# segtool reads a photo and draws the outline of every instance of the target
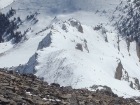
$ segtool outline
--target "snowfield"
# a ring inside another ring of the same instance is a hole
[[[0,9],[2,9],[8,6],[13,2],[15,1],[13,0],[0,0]]]
[[[17,10],[16,14],[10,18],[11,20],[15,17],[20,17],[23,23],[18,30],[22,33],[27,30],[26,36],[26,40],[22,40],[19,44],[13,45],[9,42],[0,43],[0,68],[6,67],[12,69],[21,73],[33,73],[39,77],[42,78],[49,83],[58,83],[62,86],[71,86],[74,88],[86,88],[90,89],[91,86],[95,84],[98,85],[106,85],[111,87],[112,91],[120,96],[128,97],[140,96],[139,84],[136,80],[140,80],[140,75],[139,71],[140,65],[139,59],[137,55],[136,42],[130,42],[129,46],[125,38],[119,35],[118,31],[111,25],[117,21],[119,16],[122,12],[123,7],[127,4],[127,0],[64,0],[66,1],[60,0],[28,0],[20,1],[22,0],[17,0],[10,5],[8,1],[7,7],[2,10],[3,13],[6,13],[11,7]],[[37,11],[35,18],[39,20],[36,24],[33,24],[33,20],[27,22],[26,19],[27,15],[35,14]],[[120,80],[115,78],[116,73],[121,74]],[[117,73],[117,66],[118,68],[120,63],[122,66]],[[118,5],[120,10],[115,10]]]

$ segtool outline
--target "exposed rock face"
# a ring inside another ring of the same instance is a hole
[[[35,76],[30,74],[21,74],[11,71],[4,71],[0,69],[0,105],[45,105],[138,105],[140,104],[136,103],[134,99],[124,99],[119,97],[115,94],[112,92],[111,88],[110,88],[106,86],[102,86],[103,88],[102,90],[90,91],[85,88],[83,89],[72,89],[72,87],[70,86],[64,87],[60,87],[60,85],[56,83],[53,83],[50,85],[49,86],[47,82],[44,82],[39,79]],[[94,88],[99,87],[95,85]]]
[[[44,48],[44,47],[48,47],[51,43],[51,37],[52,33],[51,32],[39,43],[38,50]]]
[[[62,29],[66,31],[67,33],[68,31],[68,29],[66,24],[63,24],[62,27]]]
[[[130,87],[133,88],[133,84],[131,80],[130,85]]]
[[[118,47],[118,51],[120,51],[120,39],[118,34],[118,42],[117,40]]]
[[[129,53],[130,46],[130,42],[131,42],[130,38],[127,38],[127,49]]]
[[[105,40],[105,42],[108,42],[108,39],[106,35]]]
[[[100,25],[98,25],[93,28],[93,29],[98,31],[99,30],[103,27]]]
[[[77,44],[75,48],[81,51],[83,51],[83,49],[82,44],[78,43]]]
[[[115,75],[115,79],[121,80],[122,76],[122,71],[123,67],[121,63],[121,61],[118,65],[118,67],[116,69]]]
[[[136,49],[137,55],[139,59],[140,62],[140,47],[138,43],[136,41]]]
[[[129,76],[127,71],[123,69],[122,77],[122,81],[123,80],[130,82],[129,81],[130,76]]]
[[[85,43],[84,47],[87,51],[89,54],[89,49],[88,48],[86,39],[84,39],[84,45]]]
[[[122,80],[122,81],[126,81],[131,85],[129,85],[131,88],[136,90],[140,90],[139,80],[135,77],[133,77],[129,76],[128,72],[124,69],[121,62],[120,61],[116,69],[115,75],[115,79]]]
[[[68,20],[71,22],[70,23],[72,26],[77,28],[80,33],[84,33],[83,28],[80,22],[72,18]]]
[[[136,89],[140,90],[139,80],[136,78],[134,78],[135,82],[135,85]]]
[[[78,31],[82,33],[83,33],[83,27],[81,25],[78,27]]]

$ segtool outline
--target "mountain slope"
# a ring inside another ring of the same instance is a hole
[[[16,9],[16,14],[14,14],[11,18],[10,16],[10,20],[14,20],[14,18],[16,18],[20,17],[21,21],[21,23],[15,31],[20,32],[23,39],[21,39],[25,42],[21,44],[23,44],[23,47],[25,43],[26,48],[29,49],[30,49],[30,46],[28,46],[29,43],[33,44],[37,44],[34,46],[34,50],[30,50],[26,50],[26,53],[24,53],[25,49],[22,50],[22,47],[19,47],[17,46],[12,49],[12,51],[16,52],[17,58],[15,60],[13,54],[9,54],[10,50],[5,53],[3,57],[0,60],[1,67],[5,67],[18,66],[19,64],[23,64],[26,63],[31,55],[32,54],[34,54],[38,44],[40,40],[36,41],[34,41],[38,38],[35,37],[43,36],[41,35],[45,33],[40,33],[44,30],[50,27],[51,27],[52,23],[54,23],[60,20],[64,21],[70,18],[71,17],[73,17],[79,20],[80,20],[80,22],[85,24],[86,25],[90,25],[94,26],[100,24],[98,23],[107,24],[108,22],[107,15],[103,14],[103,10],[102,8],[110,7],[106,9],[110,12],[107,14],[111,14],[114,10],[112,8],[120,3],[116,0],[116,4],[112,4],[111,0],[107,2],[107,1],[102,4],[98,3],[100,1],[96,0],[86,2],[83,0],[83,2],[79,1],[73,1],[67,0],[64,2],[63,2],[60,0],[59,1],[59,6],[56,6],[57,4],[55,0],[49,1],[44,0],[40,1],[31,0],[19,1],[21,0],[17,0],[9,6],[3,9],[2,12],[6,14],[11,8],[12,7],[15,11]],[[72,9],[70,8],[74,6],[78,8],[80,8],[78,6],[81,6],[82,10]],[[57,7],[58,12],[54,12],[50,11],[55,7]],[[94,3],[95,1],[98,5],[96,10],[95,5]],[[8,63],[3,62],[3,58],[6,61],[10,62]],[[32,38],[33,40],[28,41],[24,41],[29,39]],[[67,10],[68,11],[62,11],[65,7]],[[87,6],[88,7],[92,8],[89,10],[87,10]],[[27,17],[32,17],[31,19],[27,19]],[[87,5],[91,4],[94,6],[89,6]],[[98,9],[99,13],[95,13]],[[37,23],[33,23],[36,21],[37,21]],[[85,11],[88,11],[87,14]],[[25,55],[26,56],[21,56],[21,55]],[[9,58],[12,58],[10,61]],[[83,4],[88,3],[85,5]],[[4,36],[5,40],[7,37],[5,38]],[[70,3],[71,5],[68,4]],[[103,7],[101,8],[98,7]],[[20,51],[18,50],[21,49]],[[85,16],[86,14],[86,18]]]
[[[139,82],[140,78],[139,69],[140,65],[138,56],[139,50],[138,44],[134,41],[130,42],[126,41],[127,37],[121,35],[115,25],[118,21],[121,13],[124,11],[124,7],[130,4],[132,5],[132,2],[113,0],[64,0],[66,1],[58,0],[39,0],[25,0],[23,1],[17,0],[9,6],[3,9],[2,12],[6,14],[12,7],[16,12],[9,20],[20,17],[21,23],[15,31],[20,31],[22,38],[20,42],[12,46],[12,43],[8,48],[1,50],[0,63],[0,68],[7,67],[21,73],[32,73],[45,80],[49,83],[58,83],[63,86],[71,86],[74,88],[80,88],[89,87],[95,84],[100,85],[106,85],[112,88],[113,92],[118,94],[120,96],[131,97],[140,95],[139,88],[140,90]],[[2,46],[13,41],[12,38],[9,42],[0,43],[0,46]],[[127,11],[125,11],[123,16],[127,15]],[[2,38],[7,38],[5,34]]]
[[[114,94],[110,88],[106,86],[102,87],[102,90],[100,91],[90,91],[86,89],[73,89],[73,88],[69,86],[65,87],[60,87],[60,85],[54,83],[49,85],[48,83],[41,80],[35,76],[31,74],[23,74],[23,75],[12,71],[8,71],[0,70],[0,95],[1,93],[0,100],[0,104],[5,105],[13,104],[12,105],[20,104],[37,105],[46,105],[55,104],[62,105],[71,104],[76,105],[81,104],[85,105],[86,104],[92,104],[101,105],[101,103],[108,104],[124,104],[126,105],[131,103],[133,105],[140,105],[134,99],[130,98],[125,99],[121,97],[119,97],[115,94]],[[14,80],[14,84],[13,82]]]
[[[80,88],[89,87],[95,84],[101,85],[106,85],[112,88],[113,92],[117,93],[124,96],[129,97],[136,95],[139,95],[139,91],[134,90],[129,86],[132,82],[134,88],[139,90],[139,82],[137,85],[134,78],[140,79],[139,72],[139,66],[140,68],[139,60],[136,53],[136,42],[132,42],[130,45],[129,53],[127,47],[127,43],[120,37],[120,45],[119,43],[120,50],[118,50],[117,37],[118,37],[115,31],[111,33],[108,29],[104,35],[101,30],[94,30],[94,28],[90,26],[82,25],[75,19],[71,19],[64,22],[60,21],[53,25],[53,27],[46,37],[42,41],[39,45],[38,50],[25,66],[21,66],[15,69],[22,73],[35,73],[39,77],[43,77],[45,81],[47,81],[50,83],[58,83],[64,86],[71,86],[75,88]],[[120,61],[123,66],[121,70],[122,74],[120,80],[115,79],[115,74]],[[83,33],[77,30],[80,25],[83,29]],[[106,41],[106,36],[107,38],[108,41]],[[120,87],[123,86],[123,90],[122,87]]]

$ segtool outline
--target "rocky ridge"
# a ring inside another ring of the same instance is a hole
[[[4,69],[0,69],[0,105],[140,105],[133,99],[129,98],[125,99],[121,97],[119,97],[115,94],[113,93],[109,87],[105,86],[102,86],[106,89],[100,89],[102,90],[97,89],[99,87],[94,85],[94,86],[90,88],[96,88],[96,90],[97,91],[89,91],[89,90],[85,88],[79,89],[72,89],[71,86],[64,87],[60,87],[60,85],[55,83],[50,84],[50,85],[46,82],[45,82],[38,78],[34,75],[30,74],[20,74],[16,72],[3,70]]]

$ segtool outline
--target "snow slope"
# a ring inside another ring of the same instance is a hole
[[[48,34],[42,41],[39,45],[38,51],[36,53],[29,61],[25,67],[20,67],[17,69],[21,72],[31,73],[35,73],[39,77],[44,77],[44,80],[50,83],[58,83],[64,86],[71,86],[75,88],[80,88],[89,87],[94,84],[101,85],[106,85],[112,88],[114,92],[121,96],[129,97],[138,95],[140,94],[138,90],[133,90],[129,85],[131,80],[133,81],[132,77],[137,77],[139,80],[139,66],[140,68],[139,60],[136,54],[136,46],[135,42],[131,43],[130,50],[128,53],[127,47],[127,43],[121,37],[120,47],[120,51],[118,50],[117,39],[117,35],[115,31],[111,33],[109,29],[106,34],[108,39],[108,42],[105,41],[105,37],[101,32],[101,30],[97,31],[90,26],[82,25],[83,29],[83,33],[79,32],[76,26],[72,24],[78,21],[74,19],[70,19],[65,22],[60,21],[52,25],[54,26]],[[122,81],[114,79],[114,77],[117,66],[121,60],[124,69],[128,72],[130,80],[129,82],[122,79]],[[78,43],[82,45],[82,51],[75,48]],[[43,43],[45,42],[51,42],[49,43]],[[63,27],[66,26],[66,28]]]
[[[37,48],[37,45],[40,41],[41,40],[33,41],[37,39],[36,37],[42,36],[42,34],[44,34],[39,32],[43,30],[47,27],[51,27],[52,24],[60,20],[64,21],[72,17],[77,19],[82,23],[86,25],[90,25],[94,26],[100,24],[100,23],[105,24],[109,23],[108,22],[108,15],[102,13],[104,8],[107,10],[109,15],[114,11],[114,6],[117,6],[120,2],[117,0],[115,1],[117,2],[113,3],[110,1],[112,0],[106,1],[103,3],[98,3],[100,2],[98,0],[94,0],[86,2],[87,1],[83,0],[83,2],[77,0],[77,1],[66,0],[63,2],[60,0],[56,3],[53,3],[57,1],[55,0],[50,0],[52,1],[46,0],[40,0],[42,1],[34,0],[25,0],[23,1],[19,0],[14,1],[11,5],[7,7],[2,10],[3,13],[7,13],[11,8],[11,7],[16,10],[16,14],[12,17],[10,18],[11,20],[15,17],[20,17],[23,23],[20,25],[18,30],[16,31],[21,31],[21,32],[23,35],[25,31],[28,31],[26,35],[27,39],[32,38],[34,40],[26,41],[21,45],[27,47],[26,49],[30,49],[30,50],[26,50],[26,53],[24,53],[25,49],[24,49],[25,47],[22,48],[22,47],[19,48],[18,46],[13,48],[12,51],[13,53],[13,49],[17,57],[17,59],[12,59],[14,58],[13,54],[8,53],[1,57],[0,62],[1,67],[6,67],[17,66],[20,64],[25,64],[28,60],[30,56],[34,54]],[[37,15],[35,15],[35,18],[40,21],[37,24],[33,24],[33,20],[29,21],[25,20],[27,16],[35,14],[36,11],[37,13]],[[31,42],[31,45],[35,44],[34,48],[32,49],[29,48],[31,47],[27,45]],[[79,8],[80,4],[82,9],[83,10],[79,10],[75,8],[73,8],[73,6]],[[56,8],[57,12],[51,11],[55,8],[54,7]],[[2,62],[4,61],[2,60],[10,62],[8,63]],[[95,13],[98,9],[99,13]],[[93,6],[89,6],[87,5],[92,4]],[[90,7],[90,10],[86,9],[89,7]],[[95,7],[97,4],[97,10]],[[40,33],[37,36],[36,33]],[[24,55],[26,56],[21,56],[21,54]],[[11,58],[11,60],[8,59]],[[84,12],[87,11],[89,12]],[[77,3],[77,7],[76,5]],[[18,63],[17,61],[18,59]]]
[[[13,0],[0,0],[0,9],[2,9],[9,5],[13,2],[15,1]]]
[[[10,18],[11,20],[15,17],[20,17],[23,23],[18,29],[23,34],[27,29],[26,38],[16,45],[9,45],[9,47],[3,49],[3,46],[8,42],[0,43],[0,53],[2,53],[0,57],[0,68],[5,67],[9,67],[16,66],[12,68],[21,73],[33,73],[39,77],[43,77],[46,82],[51,83],[58,83],[63,86],[71,85],[74,88],[82,88],[86,87],[88,88],[94,84],[99,85],[106,85],[112,88],[113,92],[118,94],[120,96],[129,97],[136,96],[140,95],[138,88],[139,83],[136,82],[136,79],[140,80],[139,68],[140,66],[139,60],[137,56],[136,46],[136,42],[131,42],[128,50],[128,44],[124,38],[120,36],[118,37],[118,31],[111,24],[118,20],[119,14],[121,14],[123,10],[123,7],[127,4],[127,0],[64,0],[28,0],[20,1],[22,0],[17,0],[9,6],[3,9],[2,12],[5,13],[12,7],[16,10],[16,14]],[[121,61],[122,67],[122,76],[120,80],[115,79],[116,69]],[[38,21],[35,25],[33,20],[27,21],[26,17],[33,14],[36,14],[35,17]],[[128,85],[133,84],[133,89]],[[115,10],[117,6],[119,6],[119,10]]]

